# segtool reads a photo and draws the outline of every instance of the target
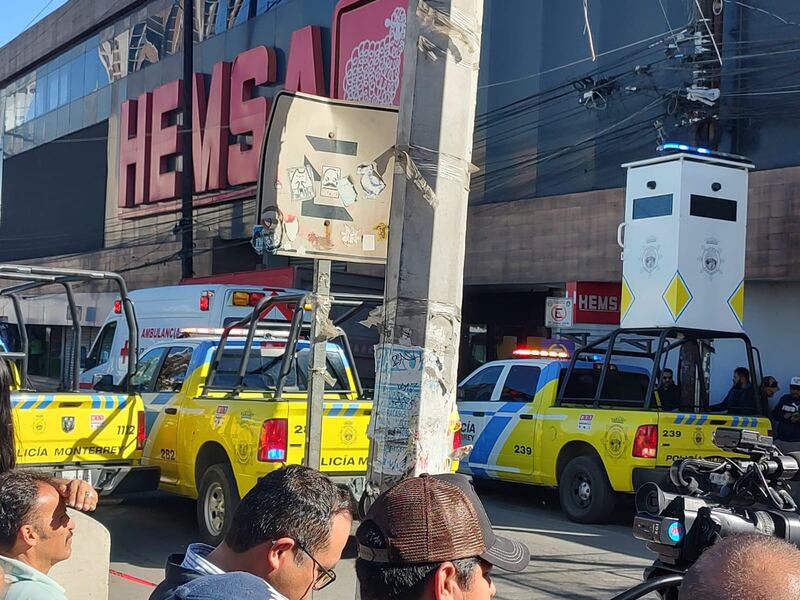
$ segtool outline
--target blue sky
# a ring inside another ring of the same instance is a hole
[[[68,0],[0,0],[0,46],[4,45],[22,32],[30,24],[41,19],[64,4]]]

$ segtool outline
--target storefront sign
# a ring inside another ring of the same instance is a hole
[[[193,82],[193,157],[194,193],[199,194],[255,183],[258,176],[259,159],[271,100],[260,93],[258,87],[277,85],[277,52],[273,47],[257,46],[236,56],[232,63],[221,61],[214,66],[207,88],[205,74],[196,73]],[[406,4],[401,0],[340,0],[333,14],[331,97],[387,105],[398,105],[406,24]],[[178,125],[184,90],[183,81],[176,80],[122,103],[120,111],[118,206],[122,209],[135,209],[142,206],[176,199],[181,195],[181,176],[177,158],[182,150]],[[325,96],[321,28],[308,25],[292,33],[286,66],[285,89]]]
[[[617,282],[597,282],[577,281],[567,283],[567,296],[573,300],[573,320],[575,324],[604,324],[615,325],[620,323],[620,306],[621,284]]]

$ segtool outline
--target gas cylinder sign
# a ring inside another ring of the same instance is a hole
[[[571,327],[573,323],[573,300],[570,298],[564,298],[550,297],[546,299],[545,326],[550,328],[557,327]]]

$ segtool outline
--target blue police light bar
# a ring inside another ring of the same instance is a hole
[[[660,152],[683,152],[731,160],[739,162],[750,163],[749,159],[743,156],[711,150],[707,148],[693,146],[677,142],[667,142],[658,146],[657,150]]]

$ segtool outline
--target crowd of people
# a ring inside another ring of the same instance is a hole
[[[336,581],[336,566],[349,540],[355,512],[350,496],[319,471],[292,464],[266,475],[239,503],[224,541],[215,547],[195,542],[167,559],[164,579],[153,592],[149,600],[189,600],[238,599],[303,600]],[[518,573],[530,565],[530,551],[521,543],[496,535],[484,508],[467,477],[455,473],[405,478],[377,497],[358,526],[355,536],[357,555],[355,566],[361,600],[490,600],[497,592],[491,575],[495,568]],[[15,468],[14,434],[9,391],[11,379],[6,366],[0,360],[0,597],[4,600],[67,600],[65,590],[49,576],[52,566],[70,557],[75,524],[67,507],[90,512],[97,506],[97,493],[84,482],[59,480]],[[770,536],[730,536],[708,549],[688,572],[680,589],[680,600],[777,600],[800,598],[800,549]],[[772,413],[780,440],[800,443],[800,377],[790,381],[790,393],[776,401]],[[750,385],[749,374],[737,372],[727,406],[738,404]],[[666,392],[661,401],[673,402],[668,386],[674,383],[672,371],[664,370],[662,384]],[[767,376],[763,393],[774,396],[780,386]]]

